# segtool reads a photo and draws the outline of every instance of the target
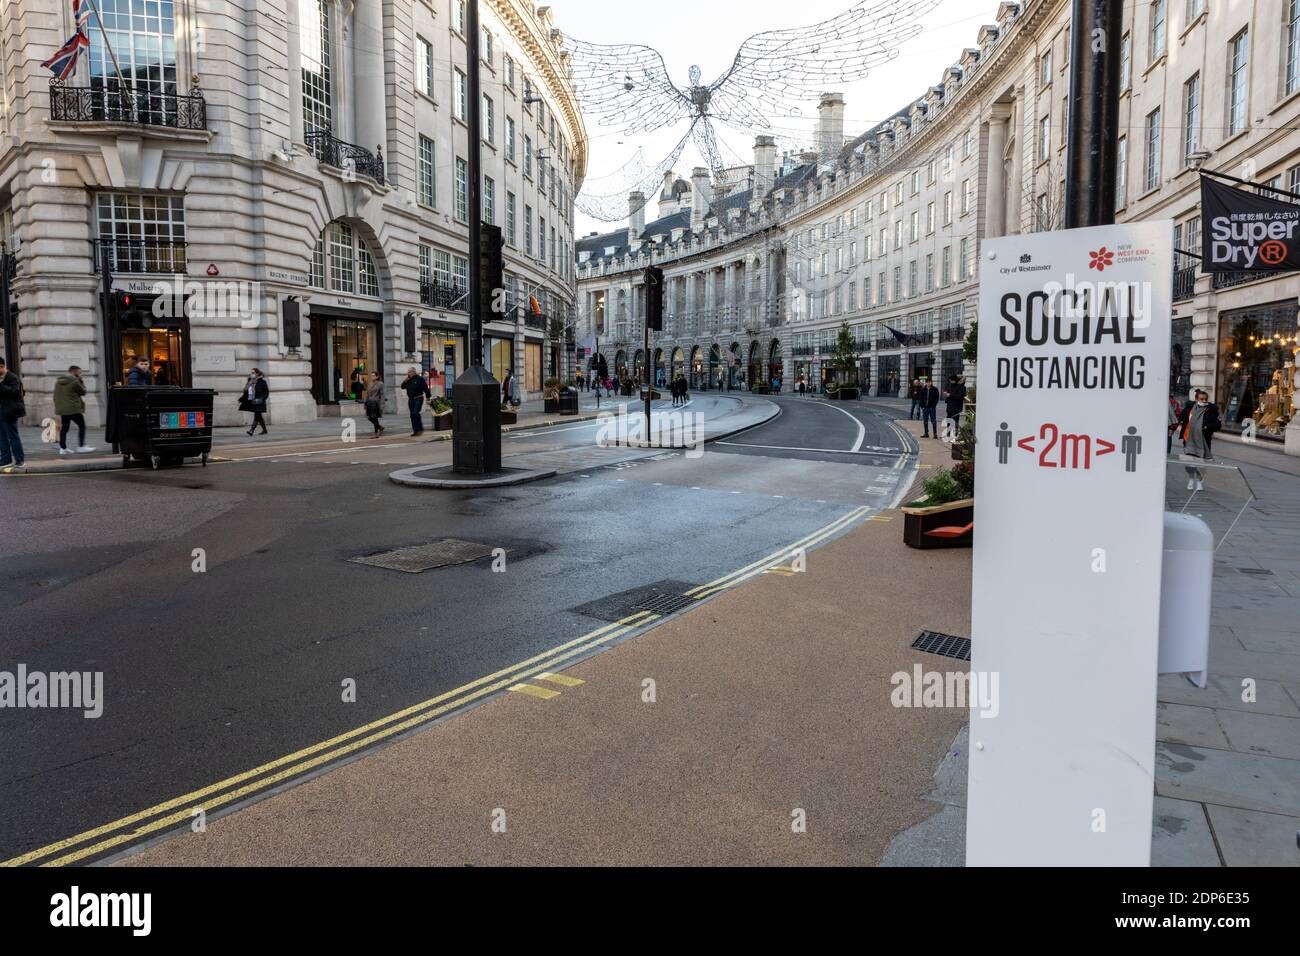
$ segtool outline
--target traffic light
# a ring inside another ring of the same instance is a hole
[[[124,327],[147,328],[150,324],[146,312],[145,304],[136,296],[126,291],[114,290],[111,299],[114,318]]]
[[[479,275],[480,287],[480,313],[483,322],[498,321],[505,319],[504,272],[504,242],[502,228],[483,223],[481,227]],[[501,312],[493,308],[499,305]]]
[[[661,268],[652,266],[646,268],[644,275],[646,290],[646,316],[647,328],[654,331],[663,331],[664,285],[664,274]]]

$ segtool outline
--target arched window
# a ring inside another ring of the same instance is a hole
[[[377,270],[373,256],[365,241],[347,223],[335,222],[329,225],[314,247],[311,265],[311,285],[316,288],[343,293],[379,298],[381,293]]]

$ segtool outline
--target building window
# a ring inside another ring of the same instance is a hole
[[[941,282],[943,287],[950,286],[952,279],[952,258],[950,246],[944,246],[942,253],[942,274]]]
[[[344,223],[333,223],[328,228],[327,236],[328,248],[329,282],[330,290],[353,294],[356,290],[355,272],[356,266],[354,231]]]
[[[965,215],[972,211],[974,193],[972,180],[968,179],[963,181],[962,187],[961,208],[961,214]]]
[[[916,242],[919,238],[919,211],[914,211],[910,214],[909,221],[909,236],[911,242]]]
[[[510,89],[514,89],[516,80],[515,75],[515,62],[512,57],[508,55],[504,55],[505,71],[505,86]]]
[[[532,141],[530,136],[525,135],[524,140],[524,176],[531,178],[533,171],[533,160]]]
[[[483,221],[490,225],[495,225],[495,181],[490,177],[485,177],[484,184],[482,202],[483,207],[482,211]]]
[[[970,251],[968,238],[963,238],[960,243],[959,254],[959,280],[965,280],[969,277]]]
[[[974,149],[975,133],[973,126],[965,132],[963,141],[962,154],[963,158],[969,158],[972,154]]]
[[[468,222],[469,205],[468,174],[468,164],[463,158],[457,157],[455,161],[455,203],[454,214],[456,219],[461,222]]]
[[[434,142],[421,134],[419,138],[418,176],[419,180],[419,200],[424,206],[436,207],[435,165]]]
[[[357,249],[358,279],[358,292],[362,295],[378,298],[380,294],[376,267],[372,256],[367,247],[362,243],[358,242]]]
[[[887,283],[886,285],[887,274],[883,271],[878,274],[877,293],[877,304],[882,306],[886,304],[887,290]]]
[[[902,287],[901,266],[895,266],[893,270],[893,301],[900,301],[902,298]]]
[[[326,260],[324,238],[317,239],[312,254],[309,283],[313,288],[326,289],[326,268],[325,264]]]
[[[420,243],[418,248],[419,254],[419,267],[420,283],[423,285],[433,282],[432,256],[433,252],[432,247],[424,243]]]
[[[481,55],[484,63],[490,66],[493,64],[494,50],[492,34],[484,28],[480,28],[482,43]]]
[[[1127,137],[1120,137],[1118,141],[1117,157],[1116,194],[1115,204],[1117,208],[1122,208],[1126,205],[1127,181],[1127,166],[1128,160]]]
[[[431,95],[433,70],[433,53],[431,44],[422,37],[417,37],[416,88],[418,92],[427,96]]]
[[[185,273],[185,218],[183,197],[145,194],[100,193],[97,200],[98,234],[110,258],[110,269],[122,273]]]
[[[1050,157],[1050,132],[1051,128],[1050,119],[1050,114],[1041,117],[1039,122],[1038,139],[1038,159],[1040,163],[1046,162]]]
[[[544,261],[547,255],[546,248],[546,221],[544,217],[539,217],[538,234],[538,259]]]
[[[506,217],[506,240],[509,245],[513,246],[517,245],[516,213],[516,195],[512,192],[507,192]]]
[[[909,297],[915,297],[918,293],[918,264],[916,260],[911,260],[909,264],[909,272],[908,291]]]
[[[1153,62],[1165,53],[1166,45],[1166,0],[1151,0],[1150,13],[1150,39],[1149,62]]]
[[[464,0],[452,0],[452,15],[453,29],[464,38],[466,30],[466,6]]]
[[[1228,135],[1233,135],[1245,129],[1246,123],[1247,93],[1248,30],[1242,30],[1230,43],[1228,87]]]
[[[1200,105],[1201,95],[1199,74],[1194,74],[1184,85],[1184,116],[1183,157],[1185,163],[1192,163],[1192,153],[1197,152],[1199,144]]]
[[[1147,115],[1146,126],[1146,148],[1144,182],[1144,189],[1148,191],[1157,188],[1160,183],[1161,109],[1157,108]]]
[[[1120,57],[1120,92],[1129,91],[1131,84],[1131,37],[1130,33],[1124,33],[1121,40]]]
[[[300,8],[301,22],[301,65],[304,124],[306,132],[327,131],[332,130],[331,21],[329,0],[315,0],[316,15],[312,15],[310,0],[303,0]]]
[[[1040,86],[1046,86],[1051,82],[1052,76],[1052,53],[1049,48],[1040,59]]]
[[[506,159],[511,162],[515,162],[515,145],[516,131],[515,122],[512,117],[507,117],[505,121],[505,151]]]
[[[525,251],[527,255],[532,256],[533,252],[533,234],[532,230],[533,212],[532,207],[526,204],[524,208],[524,225]]]
[[[1291,94],[1300,89],[1300,0],[1288,0],[1286,16],[1286,48],[1284,94]]]
[[[493,100],[487,96],[483,96],[482,133],[485,142],[491,144],[495,144],[495,105]]]
[[[1050,214],[1048,194],[1042,193],[1037,197],[1035,214],[1036,216],[1036,231],[1046,231],[1050,229]]]
[[[453,73],[454,84],[453,89],[453,114],[456,119],[466,122],[468,114],[468,101],[467,78],[465,74],[457,68],[454,68]]]
[[[926,255],[925,262],[925,291],[929,293],[934,291],[934,255],[931,253]]]

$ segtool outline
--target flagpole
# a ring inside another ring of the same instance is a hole
[[[128,85],[122,72],[119,63],[102,21],[102,17],[99,11],[95,0],[87,0],[100,31],[106,48],[109,54],[120,83],[124,86]]]

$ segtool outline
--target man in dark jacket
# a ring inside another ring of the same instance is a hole
[[[919,387],[919,400],[921,404],[924,436],[938,438],[939,434],[936,420],[937,414],[936,410],[941,396],[939,389],[932,383],[928,381]],[[935,433],[931,436],[931,428]]]
[[[423,404],[426,398],[431,397],[431,391],[424,376],[420,375],[414,367],[409,367],[407,376],[400,386],[407,396],[413,431],[411,437],[417,437],[423,434],[424,430],[422,415]]]
[[[952,420],[954,424],[954,429],[960,426],[960,416],[963,410],[967,392],[966,388],[957,374],[950,375],[948,389],[944,396],[946,400],[946,418]]]
[[[911,385],[909,393],[909,397],[911,401],[911,407],[909,413],[909,420],[920,417],[922,393],[922,385],[919,379],[913,379]]]
[[[7,369],[4,359],[0,357],[0,468],[6,473],[25,471],[25,456],[18,427],[18,420],[26,415],[23,386],[17,374]]]
[[[153,378],[148,358],[140,356],[129,372],[126,383],[129,386],[147,386],[152,384]]]

